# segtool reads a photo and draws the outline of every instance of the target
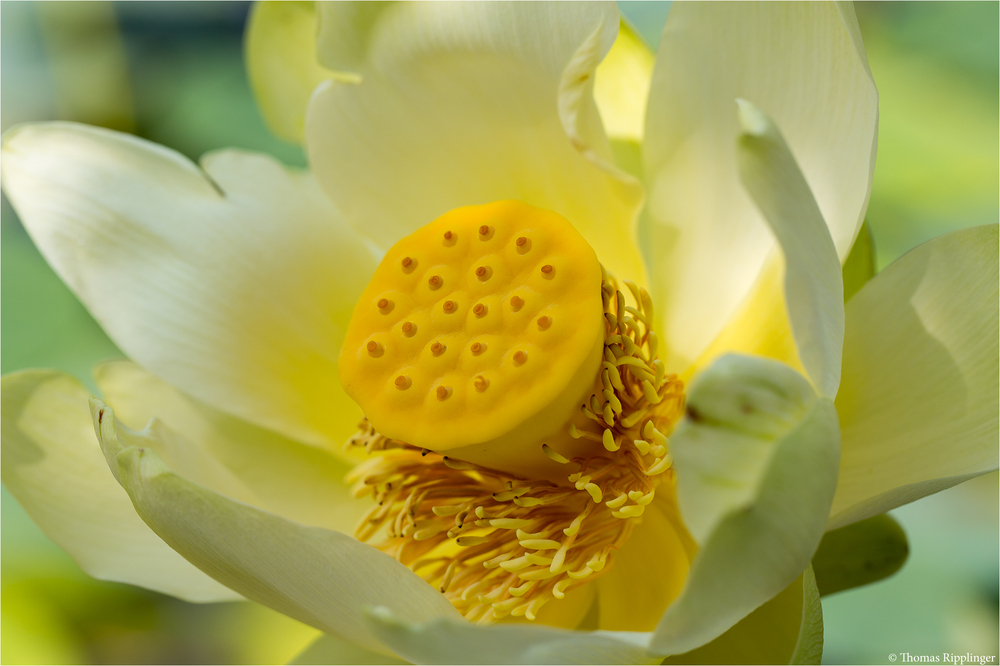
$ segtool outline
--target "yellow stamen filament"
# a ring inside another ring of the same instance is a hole
[[[574,439],[594,443],[587,456],[569,457],[542,443],[542,452],[555,463],[567,465],[565,481],[532,480],[441,455],[381,436],[365,420],[350,443],[376,455],[356,467],[348,477],[354,497],[372,496],[375,503],[356,528],[358,539],[370,541],[437,587],[472,622],[489,623],[508,616],[534,618],[544,604],[605,573],[646,508],[660,492],[673,493],[674,478],[668,436],[684,409],[683,383],[675,376],[667,375],[657,357],[651,303],[645,291],[626,283],[635,305],[624,305],[622,292],[607,278],[601,288],[606,313],[604,359],[593,393],[581,408],[587,423],[567,426]],[[524,364],[528,355],[519,349],[510,356],[515,364]],[[448,399],[450,388],[438,385],[433,391],[439,399]],[[481,392],[490,384],[481,374],[472,383]],[[430,346],[431,353],[440,356],[447,349],[438,341]],[[525,302],[516,296],[510,298],[511,309],[517,311]],[[474,353],[484,353],[486,344],[474,343],[468,348]]]

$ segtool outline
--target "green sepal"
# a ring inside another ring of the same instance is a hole
[[[867,220],[862,225],[849,254],[842,267],[844,302],[848,302],[854,294],[858,292],[876,273],[875,252],[874,243]]]
[[[824,596],[879,581],[892,575],[902,567],[908,556],[909,550],[906,535],[901,526],[889,514],[882,514],[827,532],[822,539],[812,562],[820,594]]]

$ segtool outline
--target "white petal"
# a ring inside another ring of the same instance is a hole
[[[766,2],[762,3],[676,3],[671,9],[658,52],[647,111],[644,154],[650,213],[640,230],[651,271],[650,279],[663,320],[672,366],[683,371],[714,338],[749,291],[775,242],[740,184],[736,161],[737,118],[732,110],[735,98],[750,99],[760,106],[781,129],[831,230],[840,258],[846,257],[867,205],[873,168],[878,99],[849,4]]]
[[[840,380],[841,360],[844,332],[844,303],[841,267],[827,227],[805,180],[779,131],[765,114],[750,101],[738,100],[742,131],[739,139],[738,162],[742,181],[779,242],[785,261],[784,293],[790,322],[797,343],[798,355],[820,394],[832,399],[836,395]]]
[[[95,436],[88,406],[89,391],[73,378],[51,371],[24,371],[5,376],[2,381],[2,481],[44,533],[73,557],[84,571],[96,578],[133,584],[195,602],[228,601],[242,597],[201,572],[163,542],[138,517],[128,497],[109,471]]]
[[[300,523],[333,529],[350,534],[358,520],[371,505],[371,500],[354,500],[344,480],[352,465],[327,451],[298,443],[217,411],[181,393],[129,361],[116,361],[103,364],[95,370],[96,381],[107,403],[112,406],[121,421],[146,426],[153,435],[149,444],[176,473],[220,493]]]
[[[842,388],[837,400],[843,438],[841,472],[831,517],[831,528],[878,514],[998,467],[998,320],[998,233],[995,225],[957,231],[924,244],[895,262],[866,284],[848,304]]]
[[[166,381],[217,408],[311,444],[338,443],[351,433],[361,414],[340,388],[336,364],[340,343],[355,301],[373,271],[376,260],[351,229],[344,224],[308,174],[289,171],[270,158],[232,151],[214,153],[203,160],[204,171],[178,154],[134,137],[79,125],[58,123],[17,127],[3,138],[3,188],[41,252],[125,353]]]
[[[375,651],[387,652],[362,619],[364,608],[384,605],[411,621],[461,617],[445,597],[396,560],[370,546],[335,531],[303,526],[228,498],[189,481],[171,471],[153,449],[145,445],[151,435],[134,432],[116,422],[112,409],[92,398],[91,411],[107,461],[132,500],[138,514],[165,542],[206,573],[247,597],[302,622]]]
[[[325,67],[356,71],[363,79],[359,85],[324,84],[315,92],[307,112],[306,139],[310,160],[321,183],[354,226],[386,246],[456,207],[514,198],[561,213],[575,224],[611,273],[644,282],[644,270],[634,239],[634,220],[643,196],[638,182],[611,166],[610,152],[592,95],[594,69],[613,43],[620,22],[616,6],[602,3],[424,3],[330,4],[322,8],[318,51]]]
[[[835,410],[830,399],[816,396],[806,379],[777,361],[754,357],[724,356],[703,373],[690,388],[688,414],[670,439],[675,460],[680,513],[700,548],[681,596],[667,609],[658,626],[650,648],[661,654],[683,654],[712,640],[790,584],[808,566],[823,533],[836,482],[839,442]]]
[[[416,664],[645,664],[658,663],[660,659],[647,654],[645,650],[651,634],[638,632],[570,631],[528,624],[482,626],[463,621],[441,619],[421,624],[404,621],[387,609],[378,608],[369,614],[369,622],[376,634],[399,655]]]

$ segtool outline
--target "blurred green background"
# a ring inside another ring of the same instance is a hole
[[[127,131],[174,148],[194,159],[211,149],[232,146],[272,153],[289,164],[305,165],[302,150],[271,137],[255,108],[242,64],[242,33],[249,5],[241,2],[31,3],[7,1],[0,4],[1,129],[26,121],[68,119]],[[880,268],[921,242],[956,228],[997,222],[1000,175],[998,89],[998,2],[859,3],[857,10],[871,66],[880,94],[879,150],[869,214]],[[35,527],[5,489],[2,494],[2,632],[1,663],[266,663],[287,661],[316,635],[316,631],[253,604],[192,605],[137,588],[91,580]],[[887,663],[889,653],[933,654],[956,653],[997,654],[1000,550],[997,474],[992,474],[895,511],[911,541],[911,559],[899,574],[878,584],[825,598],[826,663]],[[32,366],[62,369],[90,383],[90,367],[120,353],[42,260],[4,198],[0,223],[0,369],[5,373]],[[621,2],[622,10],[655,49],[669,6],[668,2]]]

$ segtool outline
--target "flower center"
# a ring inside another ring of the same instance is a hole
[[[355,309],[340,358],[342,383],[367,414],[350,445],[363,446],[374,457],[356,467],[349,476],[356,497],[372,494],[376,503],[357,527],[357,537],[378,546],[436,586],[472,621],[489,622],[511,615],[534,619],[543,604],[604,573],[665,479],[671,498],[674,484],[667,437],[684,409],[683,383],[658,360],[651,301],[645,291],[627,282],[632,306],[601,267],[591,247],[564,217],[518,202],[501,202],[452,211],[391,248]]]

